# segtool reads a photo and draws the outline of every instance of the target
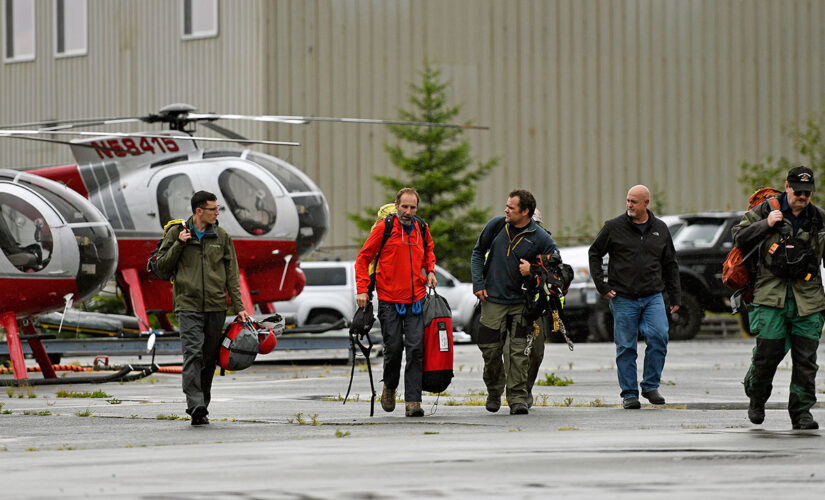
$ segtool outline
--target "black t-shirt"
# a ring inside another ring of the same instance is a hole
[[[520,228],[516,228],[512,223],[508,223],[507,225],[509,238],[512,240],[514,238],[519,234],[525,230],[529,225],[528,223],[524,226]]]

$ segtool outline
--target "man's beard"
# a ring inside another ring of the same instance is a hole
[[[411,224],[413,216],[409,215],[398,215],[399,219],[402,224],[407,225]]]

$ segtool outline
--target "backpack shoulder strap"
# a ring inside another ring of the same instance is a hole
[[[779,197],[777,196],[773,196],[768,200],[772,209],[775,210],[780,210],[781,206],[780,207]]]
[[[416,220],[419,226],[420,231],[423,237],[425,233],[428,226],[426,222],[416,217]]]
[[[380,255],[382,249],[385,244],[391,235],[394,223],[395,214],[389,214],[384,220],[384,231],[379,249],[375,259],[377,260]]]
[[[502,217],[496,224],[493,229],[493,238],[494,240],[503,229],[506,224],[506,218]]]
[[[384,220],[384,231],[380,245],[377,253],[373,260],[376,264],[376,269],[377,271],[377,266],[383,247],[391,235],[394,223],[395,214],[389,214]],[[375,271],[370,276],[370,281],[368,285],[368,292],[370,299],[375,288],[376,281]]]
[[[421,233],[422,245],[426,253],[426,235],[428,231],[428,225],[425,221],[421,219],[416,217],[417,222]],[[432,241],[432,237],[430,234],[430,238]]]

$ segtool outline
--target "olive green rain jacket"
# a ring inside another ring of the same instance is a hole
[[[182,229],[182,225],[176,225],[167,231],[157,255],[157,267],[163,271],[173,273],[173,284],[175,311],[197,311],[202,312],[225,311],[227,307],[227,291],[236,314],[244,310],[240,290],[239,270],[232,240],[227,232],[216,225],[208,225],[203,238],[199,241],[192,228],[192,238],[185,243],[181,242],[178,237]],[[191,216],[186,222],[187,227],[194,228]]]
[[[772,257],[768,251],[772,245],[780,240],[779,223],[772,227],[768,226],[766,218],[772,209],[767,200],[760,205],[745,213],[740,223],[732,228],[736,246],[745,253],[761,242],[761,248],[752,256],[758,260],[753,303],[778,308],[784,308],[789,280],[799,315],[805,316],[825,310],[825,300],[820,272],[811,273],[811,278],[807,281],[800,279],[787,280],[776,276],[769,269]],[[797,234],[797,238],[817,244],[811,246],[816,250],[817,267],[822,261],[825,248],[825,233],[822,233],[822,221],[825,221],[825,212],[811,203],[806,208],[808,217]]]

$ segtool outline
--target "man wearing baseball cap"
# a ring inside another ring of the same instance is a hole
[[[792,358],[792,371],[788,407],[793,429],[817,429],[818,425],[810,411],[816,402],[815,377],[817,370],[817,350],[822,329],[825,306],[820,268],[825,247],[825,235],[822,231],[825,212],[810,202],[815,186],[813,170],[799,165],[788,172],[784,193],[779,196],[780,208],[774,211],[768,200],[746,213],[739,224],[733,228],[735,245],[744,252],[759,246],[753,305],[750,315],[751,332],[757,337],[751,364],[744,381],[745,392],[750,399],[748,417],[753,424],[761,424],[765,418],[765,405],[771,393],[773,378],[778,365],[790,349]]]

